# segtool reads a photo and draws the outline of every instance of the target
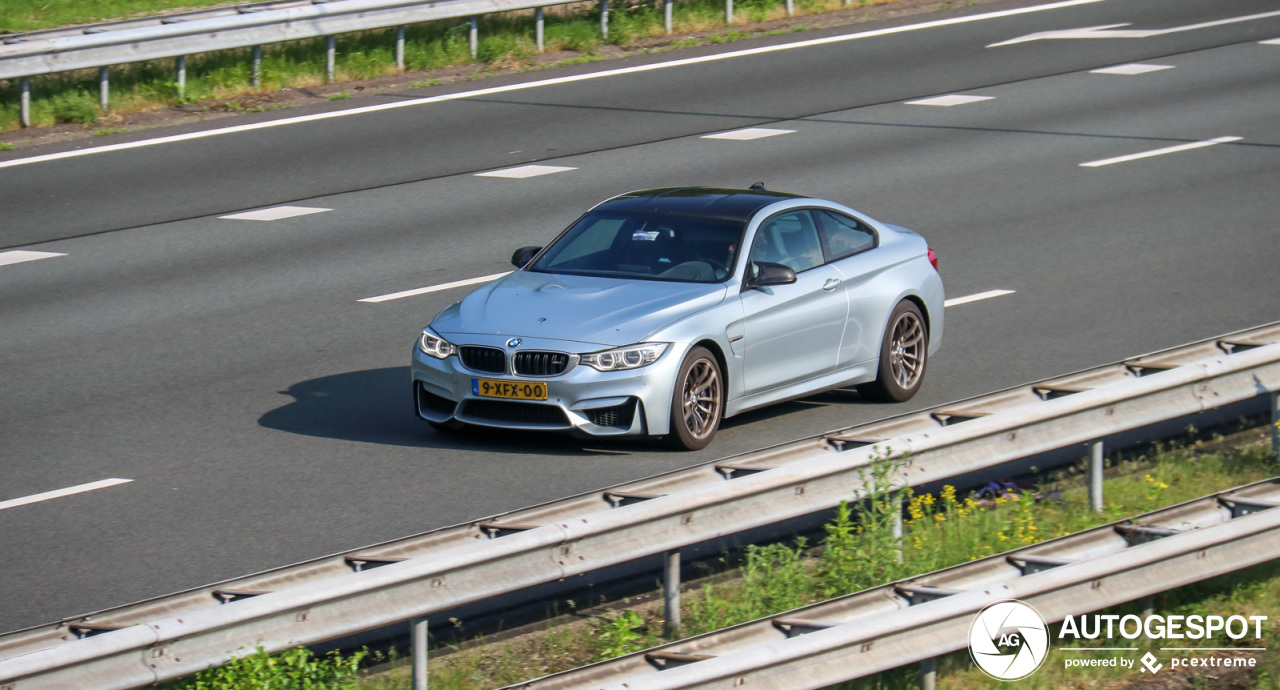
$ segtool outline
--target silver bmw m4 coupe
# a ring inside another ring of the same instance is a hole
[[[870,218],[835,202],[770,191],[757,184],[753,189],[671,188],[630,192],[598,204],[544,247],[522,247],[511,259],[517,270],[476,290],[441,312],[419,336],[411,367],[417,414],[441,430],[470,425],[528,430],[562,430],[592,436],[662,436],[676,447],[695,450],[709,445],[723,419],[751,409],[829,389],[856,385],[861,395],[876,401],[906,401],[920,389],[929,357],[937,350],[943,331],[944,292],[934,253],[918,234]]]

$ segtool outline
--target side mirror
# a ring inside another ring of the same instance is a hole
[[[775,285],[792,284],[798,280],[794,270],[783,264],[768,262],[751,262],[748,267],[749,275],[745,285],[747,289]]]
[[[526,246],[515,251],[511,258],[511,263],[517,268],[522,268],[543,248],[535,246]]]

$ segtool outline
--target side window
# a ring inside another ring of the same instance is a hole
[[[842,214],[825,211],[816,211],[815,215],[819,217],[830,260],[834,261],[875,247],[877,243],[876,235],[872,230],[853,218]]]
[[[788,266],[798,273],[824,263],[821,245],[812,215],[808,209],[783,213],[772,217],[762,224],[756,233],[748,260],[778,263]]]

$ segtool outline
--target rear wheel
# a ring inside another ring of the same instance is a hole
[[[882,342],[877,379],[873,382],[859,386],[857,391],[869,399],[882,402],[903,402],[913,397],[919,389],[925,374],[928,345],[927,327],[920,309],[912,301],[903,301],[897,305],[890,317]]]
[[[725,394],[724,379],[718,363],[713,354],[705,348],[699,346],[691,349],[681,366],[676,378],[671,407],[671,432],[666,439],[673,447],[691,450],[699,450],[710,444],[717,430],[722,417]]]

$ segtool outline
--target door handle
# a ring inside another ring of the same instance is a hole
[[[837,278],[829,278],[822,287],[823,290],[830,291],[836,288],[841,282],[841,280]]]

